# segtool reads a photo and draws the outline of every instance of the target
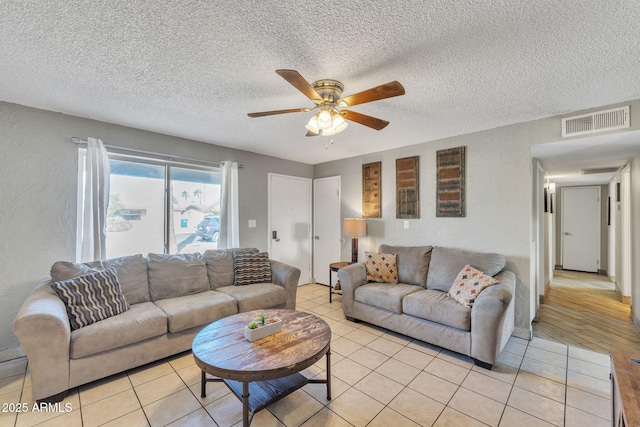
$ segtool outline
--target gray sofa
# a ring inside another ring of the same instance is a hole
[[[365,263],[355,263],[339,270],[338,275],[343,294],[343,311],[348,320],[360,320],[472,357],[477,365],[490,370],[514,329],[514,300],[516,279],[514,273],[504,269],[506,260],[503,255],[471,252],[436,246],[398,246],[380,245],[379,253],[396,254],[398,277],[398,284],[367,282]],[[483,290],[470,309],[446,295],[457,275],[468,264],[495,278],[499,282]]]
[[[270,259],[272,283],[258,283],[234,287],[234,266],[233,249],[207,251],[203,254],[173,255],[135,255],[83,264],[56,262],[51,269],[52,278],[42,282],[33,290],[20,309],[14,323],[14,331],[26,351],[30,371],[34,399],[56,401],[63,398],[68,389],[190,349],[195,335],[210,322],[239,312],[267,308],[295,308],[296,296],[300,270]],[[65,280],[110,267],[115,268],[122,292],[130,307],[128,311],[72,331],[65,306],[49,284],[53,281]]]

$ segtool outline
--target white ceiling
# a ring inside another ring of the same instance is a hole
[[[640,3],[636,0],[574,0],[406,1],[334,0],[286,2],[279,0],[157,0],[152,2],[71,0],[30,1],[0,0],[0,100],[76,115],[313,164],[640,98]],[[324,137],[304,138],[309,112],[250,119],[249,112],[314,106],[310,101],[273,71],[279,68],[296,69],[310,82],[328,77],[343,82],[346,96],[396,79],[404,85],[407,95],[353,107],[356,111],[391,121],[389,127],[378,132],[353,122],[335,141],[326,151]]]

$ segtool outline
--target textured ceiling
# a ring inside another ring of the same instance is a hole
[[[407,1],[333,0],[284,2],[280,0],[107,1],[76,0],[20,1],[0,0],[0,100],[76,115],[313,164],[640,98],[640,4],[637,0]],[[404,85],[407,95],[356,106],[353,110],[390,121],[388,128],[378,132],[353,122],[325,151],[325,137],[305,138],[305,126],[311,112],[250,119],[246,113],[314,105],[273,71],[280,68],[296,69],[310,82],[324,78],[337,79],[345,85],[345,96],[396,79]]]

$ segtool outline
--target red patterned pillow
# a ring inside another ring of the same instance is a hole
[[[447,295],[452,298],[464,306],[471,307],[482,290],[491,285],[498,283],[493,277],[486,275],[481,271],[474,268],[469,265],[466,265],[457,276]]]
[[[367,280],[371,281],[387,283],[397,283],[398,281],[396,254],[375,253],[371,252],[365,252],[366,260]]]

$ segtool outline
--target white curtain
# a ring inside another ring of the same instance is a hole
[[[106,217],[109,199],[110,168],[107,151],[102,141],[95,138],[88,138],[84,174],[84,192],[81,219],[81,246],[80,261],[85,262],[106,258]]]
[[[239,247],[239,221],[238,198],[238,163],[230,161],[225,161],[221,163],[221,204],[220,227],[220,233],[218,243],[218,248],[222,249]]]

